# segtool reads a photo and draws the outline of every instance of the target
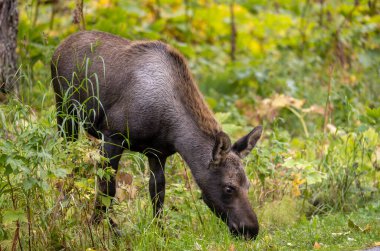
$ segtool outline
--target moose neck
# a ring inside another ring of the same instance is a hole
[[[215,142],[215,140],[213,136],[208,135],[201,130],[200,130],[198,126],[193,123],[189,123],[185,126],[182,126],[178,128],[180,136],[177,137],[176,144],[176,148],[178,152],[182,157],[190,168],[193,175],[198,185],[202,188],[205,182],[204,178],[209,166],[209,164],[212,158],[212,152]]]

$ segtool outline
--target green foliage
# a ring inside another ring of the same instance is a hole
[[[379,9],[363,1],[295,1],[291,0],[271,1],[256,0],[230,1],[161,0],[127,1],[114,0],[84,1],[86,28],[106,31],[131,39],[159,39],[167,42],[182,52],[188,60],[192,71],[223,129],[235,140],[242,136],[258,124],[264,124],[264,134],[259,145],[245,160],[247,176],[251,184],[249,197],[259,217],[261,232],[257,241],[251,242],[231,237],[225,225],[213,215],[199,198],[200,193],[180,157],[175,155],[168,161],[166,203],[162,220],[154,220],[147,190],[149,174],[145,158],[141,154],[127,153],[123,156],[120,169],[132,174],[136,196],[122,202],[114,201],[115,207],[106,214],[120,223],[123,236],[118,239],[113,238],[107,220],[97,227],[89,223],[96,187],[96,179],[115,175],[111,168],[103,170],[97,167],[106,160],[98,152],[100,142],[88,139],[81,130],[79,141],[69,142],[59,137],[56,128],[56,115],[49,71],[51,54],[60,41],[79,29],[72,21],[72,13],[76,7],[75,1],[61,1],[57,4],[29,0],[19,2],[20,20],[18,39],[20,97],[10,97],[7,104],[0,104],[0,249],[10,250],[15,242],[23,250],[31,244],[32,249],[107,250],[135,249],[140,250],[309,250],[317,247],[323,250],[354,250],[373,245],[380,233],[378,220],[379,208],[380,91],[379,84],[380,46]],[[235,61],[231,60],[231,30],[230,7],[233,1],[237,35]],[[108,197],[102,197],[103,204],[109,206],[113,200]]]

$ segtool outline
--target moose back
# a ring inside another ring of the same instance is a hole
[[[62,135],[69,140],[77,140],[80,123],[91,136],[103,139],[101,152],[108,160],[102,167],[110,166],[117,171],[121,154],[126,149],[143,153],[147,156],[151,173],[149,184],[149,189],[155,216],[160,216],[164,202],[165,190],[165,179],[164,172],[166,159],[177,151],[186,162],[202,192],[202,198],[209,208],[228,225],[231,232],[249,238],[257,237],[259,229],[257,218],[249,202],[247,195],[249,183],[244,171],[241,159],[247,156],[261,136],[262,130],[261,126],[256,127],[248,134],[232,145],[229,137],[223,131],[205,102],[182,55],[167,44],[157,41],[130,41],[108,33],[93,31],[84,31],[72,35],[60,44],[52,57],[51,68],[53,85],[56,97],[58,127]],[[112,176],[111,180],[99,179],[99,192],[113,197],[115,193],[115,180]],[[105,208],[98,196],[92,220],[99,223]]]

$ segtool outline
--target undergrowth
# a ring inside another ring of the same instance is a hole
[[[67,142],[60,137],[56,127],[54,105],[39,112],[15,99],[10,99],[8,104],[2,104],[0,112],[2,125],[0,145],[1,154],[0,205],[1,210],[0,245],[6,250],[15,245],[21,250],[30,247],[35,250],[46,248],[75,250],[82,249],[141,249],[145,250],[170,249],[218,250],[228,248],[240,250],[250,248],[264,250],[279,250],[289,248],[309,249],[316,245],[328,248],[343,248],[364,247],[377,241],[379,220],[375,215],[379,210],[379,204],[374,202],[379,200],[376,151],[379,143],[379,134],[371,127],[349,132],[333,132],[304,139],[290,139],[289,135],[278,129],[268,130],[262,142],[245,163],[248,177],[252,184],[249,196],[260,221],[261,232],[256,242],[236,239],[229,234],[227,227],[210,212],[200,199],[200,193],[180,157],[175,155],[168,161],[166,202],[163,219],[153,219],[151,204],[147,191],[149,174],[145,158],[140,154],[128,152],[123,156],[119,172],[130,173],[134,179],[129,188],[121,189],[126,195],[123,201],[115,203],[115,207],[106,214],[121,225],[122,237],[114,237],[107,219],[97,226],[90,223],[96,189],[96,179],[115,174],[109,169],[103,170],[98,168],[101,157],[98,151],[100,140],[90,140],[82,129],[78,142]],[[223,125],[228,126],[228,116],[217,114]],[[303,242],[301,232],[307,233],[308,242]],[[112,198],[104,198],[103,203],[109,205]],[[339,221],[335,222],[332,215],[336,215]],[[337,242],[335,235],[341,236]]]
[[[230,60],[230,24],[228,20],[231,6],[223,1],[163,1],[159,7],[152,1],[85,1],[86,28],[111,32],[130,39],[161,39],[176,47],[185,55],[207,101],[224,129],[235,140],[258,124],[264,124],[264,134],[257,147],[244,161],[247,176],[251,184],[249,198],[260,222],[260,234],[255,242],[232,237],[227,228],[202,202],[199,191],[181,157],[175,154],[168,159],[166,171],[167,187],[163,219],[153,219],[148,190],[149,173],[146,158],[138,153],[124,152],[117,176],[129,178],[118,186],[118,199],[99,226],[90,223],[98,179],[116,174],[110,169],[101,170],[99,162],[107,161],[98,154],[101,141],[88,137],[82,127],[77,141],[69,142],[59,134],[56,121],[57,116],[48,68],[52,52],[59,42],[77,29],[70,16],[75,6],[72,1],[33,1],[20,2],[20,18],[18,52],[21,61],[18,73],[19,96],[9,95],[6,103],[0,104],[0,250],[254,250],[356,250],[380,244],[380,224],[380,164],[379,52],[379,16],[375,1],[362,2],[356,1],[235,1],[237,23],[236,60]],[[110,230],[109,217],[119,222],[122,236],[116,238]],[[103,197],[102,202],[109,206],[113,198]]]

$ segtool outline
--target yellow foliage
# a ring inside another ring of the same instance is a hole
[[[301,194],[299,187],[301,184],[305,183],[305,179],[302,179],[300,174],[293,174],[294,178],[292,182],[292,195],[295,197],[299,197]]]
[[[98,0],[97,5],[98,9],[100,6],[100,8],[104,8],[109,7],[112,5],[112,0]]]
[[[248,43],[248,47],[251,52],[256,55],[258,55],[262,53],[262,45],[260,45],[260,43],[256,40],[252,40]]]

